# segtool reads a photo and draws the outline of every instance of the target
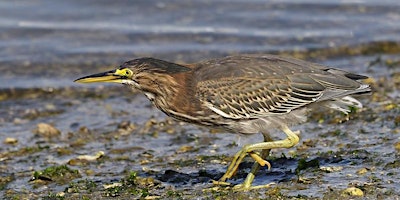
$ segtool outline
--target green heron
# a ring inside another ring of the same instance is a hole
[[[120,83],[139,90],[159,109],[173,118],[194,124],[223,129],[240,134],[250,134],[261,133],[264,137],[264,142],[245,145],[234,157],[225,174],[215,184],[225,184],[227,179],[231,178],[246,155],[251,156],[255,161],[251,170],[242,184],[236,185],[235,188],[248,189],[257,187],[251,185],[260,166],[272,167],[269,162],[265,160],[271,149],[292,147],[299,142],[298,131],[291,131],[288,126],[295,125],[306,121],[306,112],[314,107],[323,106],[332,108],[348,114],[352,107],[361,108],[363,104],[348,95],[367,93],[371,91],[370,86],[357,81],[368,77],[306,61],[272,55],[237,55],[190,64],[178,64],[152,58],[141,58],[128,61],[114,70],[80,78],[74,81],[81,83],[104,82]],[[271,129],[280,129],[287,135],[287,139],[273,141],[270,136]]]

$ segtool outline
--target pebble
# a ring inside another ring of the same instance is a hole
[[[76,158],[74,158],[68,161],[68,164],[74,166],[83,165],[87,163],[88,162],[92,162],[97,160],[103,157],[105,153],[103,151],[99,151],[94,155],[81,155]]]
[[[357,172],[355,172],[359,175],[362,175],[368,172],[368,169],[364,168],[360,168],[362,169],[357,170]]]
[[[400,142],[396,142],[394,145],[395,149],[398,151],[400,151]]]
[[[59,136],[61,133],[58,129],[51,125],[46,123],[40,123],[36,125],[38,126],[37,127],[34,131],[34,133],[43,137],[50,137]]]
[[[5,145],[6,144],[14,145],[18,143],[18,140],[16,138],[8,137],[4,140]]]
[[[337,172],[343,170],[343,167],[341,166],[321,166],[320,169],[321,170],[325,172],[331,173],[332,172]]]
[[[352,187],[345,189],[343,192],[343,193],[353,196],[361,197],[365,195],[364,194],[362,190],[358,188],[354,187]]]
[[[105,189],[113,188],[118,187],[120,187],[124,184],[117,182],[116,183],[108,184],[104,184],[103,187]]]
[[[193,151],[194,147],[192,146],[188,146],[184,145],[186,146],[181,146],[177,151],[177,153],[183,153]]]
[[[105,153],[102,151],[97,152],[95,155],[81,155],[77,157],[77,159],[82,160],[90,161],[94,161],[104,156]]]

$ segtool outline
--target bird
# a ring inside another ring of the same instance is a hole
[[[262,166],[267,166],[270,170],[271,164],[266,160],[271,149],[282,148],[290,148],[299,143],[300,131],[293,131],[288,127],[306,122],[308,112],[316,108],[323,107],[331,108],[347,114],[353,109],[362,108],[362,103],[349,95],[357,95],[371,93],[371,86],[360,81],[369,77],[327,66],[294,58],[268,54],[243,54],[211,59],[189,64],[179,64],[150,57],[138,58],[125,62],[114,70],[95,74],[76,79],[76,83],[90,83],[101,82],[118,83],[140,91],[160,110],[169,116],[178,120],[211,128],[218,128],[234,133],[243,135],[262,134],[264,138],[263,142],[252,144],[246,144],[234,156],[224,175],[217,181],[213,183],[219,185],[232,185],[227,181],[234,176],[240,164],[246,156],[250,156],[255,162],[243,183],[232,186],[235,190],[247,190],[261,187],[252,185],[256,174]],[[273,140],[270,134],[272,130],[280,130],[286,134],[286,139]]]

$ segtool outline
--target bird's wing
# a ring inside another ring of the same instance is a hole
[[[287,113],[293,110],[314,102],[333,98],[342,97],[355,92],[359,88],[361,84],[347,77],[343,74],[329,72],[330,68],[325,67],[304,61],[298,62],[292,59],[286,60],[280,57],[264,58],[243,57],[232,59],[228,58],[225,60],[219,60],[214,63],[212,61],[197,70],[198,81],[196,95],[203,104],[218,114],[227,118],[237,119],[252,118]]]
[[[198,85],[197,95],[205,105],[215,112],[225,117],[237,119],[246,118],[252,118],[276,114],[282,114],[316,101],[321,97],[323,91],[323,87],[315,88],[315,87],[311,90],[304,88],[310,88],[307,82],[299,83],[301,82],[293,83],[288,80],[268,79],[264,80],[260,79],[243,78],[235,79],[226,78],[224,79],[213,81],[212,80],[200,82]]]

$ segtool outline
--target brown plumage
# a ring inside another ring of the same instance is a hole
[[[259,164],[263,165],[268,164],[264,159],[271,148],[288,147],[295,145],[298,141],[298,136],[289,130],[287,126],[304,122],[306,118],[305,112],[314,106],[326,106],[346,113],[350,111],[349,107],[361,107],[362,103],[347,95],[360,94],[370,92],[370,87],[357,81],[366,77],[321,65],[296,59],[270,55],[238,55],[191,64],[177,64],[151,58],[141,58],[126,62],[116,70],[81,78],[76,82],[115,82],[128,85],[140,90],[152,101],[155,106],[171,117],[194,124],[223,128],[233,132],[246,134],[263,133],[265,142],[246,146],[237,154],[221,181],[231,177],[244,156],[249,154],[257,161],[249,175],[255,173]],[[281,129],[289,136],[286,140],[271,142],[268,132],[273,128]],[[248,177],[241,188],[249,188],[253,179]],[[261,157],[254,151],[262,151]]]

